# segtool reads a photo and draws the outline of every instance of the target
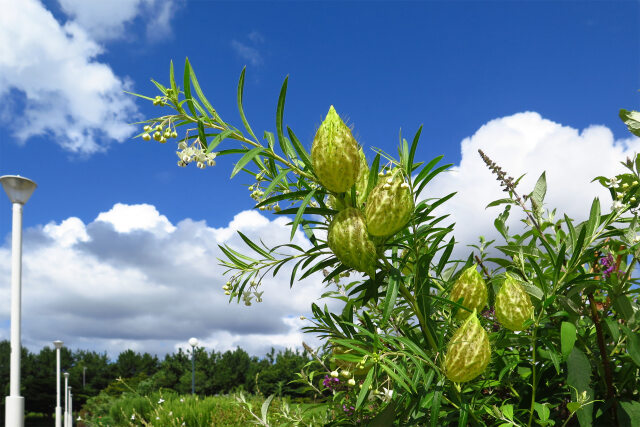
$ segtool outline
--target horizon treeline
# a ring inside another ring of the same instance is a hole
[[[61,350],[61,371],[69,372],[69,384],[72,388],[74,410],[80,409],[88,399],[103,391],[117,396],[129,387],[149,393],[160,389],[173,390],[179,393],[191,393],[191,380],[192,376],[191,353],[181,350],[167,355],[161,360],[155,355],[127,350],[121,352],[115,360],[111,360],[106,353],[84,350],[71,350],[63,346]],[[304,397],[308,395],[305,388],[291,383],[304,365],[312,360],[308,352],[288,349],[277,351],[273,348],[262,358],[251,356],[239,347],[232,351],[220,352],[213,350],[209,352],[199,346],[195,348],[195,390],[197,395],[216,395],[242,390],[249,393],[274,394],[295,397]],[[21,394],[25,399],[25,411],[50,415],[54,413],[56,401],[56,354],[54,348],[46,346],[37,353],[33,353],[23,347],[21,362]],[[10,342],[4,339],[0,344],[0,393],[9,394],[10,358]],[[4,413],[4,399],[0,400],[0,411]],[[61,374],[61,390],[64,385],[64,378]]]

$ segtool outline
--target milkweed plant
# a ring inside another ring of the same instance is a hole
[[[228,279],[222,290],[231,300],[250,305],[263,299],[262,281],[267,275],[280,277],[286,264],[290,286],[318,272],[327,286],[323,298],[341,300],[341,310],[331,312],[325,304],[313,302],[307,332],[322,338],[321,349],[307,348],[317,359],[299,374],[299,380],[322,399],[326,425],[525,426],[604,425],[609,426],[640,425],[640,312],[637,263],[640,256],[640,155],[622,161],[627,173],[594,179],[609,190],[612,201],[595,198],[584,222],[545,206],[546,178],[544,172],[532,189],[524,189],[483,151],[478,153],[507,196],[487,204],[496,210],[495,226],[500,238],[468,247],[466,258],[454,259],[453,227],[438,209],[455,194],[430,198],[429,183],[452,165],[440,163],[443,156],[427,161],[415,159],[422,127],[410,141],[400,138],[397,155],[361,147],[333,105],[311,141],[301,141],[283,119],[288,78],[282,86],[276,108],[275,133],[265,131],[259,139],[243,111],[245,69],[240,74],[236,97],[242,130],[225,121],[203,93],[187,59],[180,88],[171,63],[168,87],[153,81],[160,94],[150,97],[139,95],[164,111],[162,115],[142,122],[141,140],[176,141],[178,166],[211,167],[223,156],[237,156],[230,177],[242,172],[251,176],[249,191],[257,209],[290,218],[291,239],[300,228],[309,240],[308,250],[292,242],[279,245],[253,241],[238,231],[246,246],[244,252],[220,245]],[[620,115],[632,133],[640,137],[640,112],[622,110]],[[511,232],[506,221],[515,211],[524,222],[524,231]],[[266,426],[268,405],[256,419]]]

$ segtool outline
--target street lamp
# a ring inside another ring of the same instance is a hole
[[[21,332],[21,284],[22,262],[22,216],[23,206],[28,200],[37,186],[35,182],[19,176],[7,175],[0,177],[0,181],[13,206],[12,241],[11,299],[10,342],[10,395],[6,397],[5,412],[5,426],[10,427],[22,427],[24,423],[24,399],[20,394]]]
[[[64,406],[65,404],[64,411],[64,426],[67,427],[68,423],[68,419],[69,415],[68,410],[68,397],[69,389],[68,384],[69,374],[68,372],[64,372],[65,382],[64,393],[65,391]]]
[[[62,427],[62,422],[61,418],[62,414],[60,403],[60,359],[60,353],[63,341],[57,340],[52,342],[56,349],[56,398],[55,421],[55,427]]]
[[[69,387],[69,414],[68,427],[72,427],[73,425],[73,406],[72,402],[73,402],[72,398],[71,387]]]
[[[191,338],[190,338],[188,342],[189,344],[192,348],[192,395],[196,394],[195,393],[195,348],[198,344],[198,342],[197,338],[193,337]]]

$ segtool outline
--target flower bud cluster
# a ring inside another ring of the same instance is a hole
[[[180,160],[178,162],[178,166],[182,167],[186,167],[189,163],[196,162],[198,168],[203,169],[208,166],[215,166],[215,160],[217,153],[213,152],[207,153],[205,149],[202,148],[198,140],[197,140],[189,146],[185,141],[181,141],[178,145],[178,150],[176,153]]]
[[[168,139],[173,138],[177,138],[178,134],[174,127],[173,129],[170,123],[166,128],[161,124],[154,124],[152,125],[145,125],[143,128],[144,133],[142,135],[142,139],[145,141],[150,141],[152,138],[157,141],[161,143],[166,143]]]

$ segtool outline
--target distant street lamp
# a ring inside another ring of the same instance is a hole
[[[189,344],[192,348],[192,395],[196,394],[195,393],[195,348],[198,344],[198,342],[197,338],[193,337],[191,338],[190,338],[188,342]]]
[[[83,390],[85,387],[85,379],[87,367],[83,367]]]
[[[64,393],[65,391],[64,403],[65,407],[64,408],[64,426],[67,427],[68,423],[68,419],[69,415],[68,410],[68,388],[69,390],[68,383],[69,374],[68,372],[64,372],[65,382]]]
[[[72,388],[73,387],[69,386],[67,391],[69,400],[68,401],[68,416],[66,419],[66,423],[65,427],[72,427],[73,420],[72,407],[72,395],[71,390]]]
[[[55,427],[62,427],[62,412],[60,404],[60,368],[61,362],[60,353],[63,341],[57,340],[52,342],[56,349],[56,398],[55,421]]]
[[[0,181],[13,206],[12,239],[11,301],[10,340],[10,395],[6,397],[5,410],[5,426],[10,427],[24,427],[24,399],[20,394],[21,332],[21,285],[22,263],[22,216],[23,206],[28,200],[37,186],[34,181],[18,176],[7,175],[0,177]]]

